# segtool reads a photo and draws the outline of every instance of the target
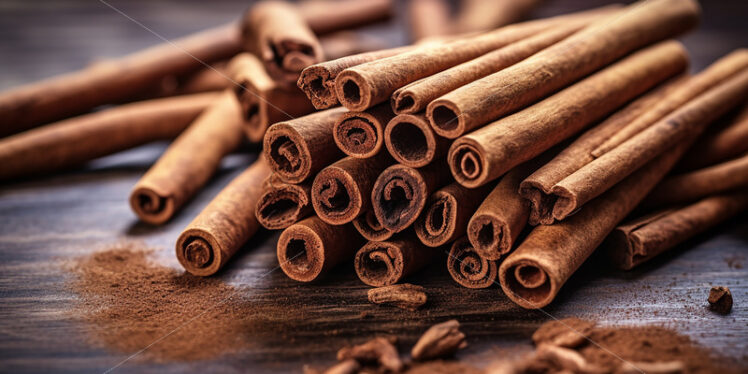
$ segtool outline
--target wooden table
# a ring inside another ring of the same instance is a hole
[[[431,298],[428,307],[415,313],[371,305],[366,300],[366,288],[358,281],[348,265],[332,276],[314,284],[300,284],[287,279],[280,270],[261,276],[276,266],[275,249],[277,234],[267,233],[250,242],[219,278],[229,283],[247,287],[246,297],[259,303],[279,303],[278,292],[297,301],[297,315],[283,322],[295,332],[281,340],[257,342],[259,348],[214,360],[160,363],[145,359],[130,360],[114,372],[260,372],[264,371],[299,372],[304,362],[323,366],[333,362],[336,349],[384,333],[398,335],[406,348],[431,324],[451,318],[459,318],[471,345],[458,356],[481,364],[505,353],[530,350],[529,335],[538,325],[552,317],[580,316],[606,323],[634,324],[663,323],[726,355],[747,363],[748,357],[748,272],[743,265],[748,254],[748,216],[744,215],[714,232],[703,235],[632,272],[611,271],[600,258],[593,256],[567,284],[555,302],[543,311],[528,311],[513,305],[497,287],[483,290],[460,289],[439,266],[409,280],[427,287]],[[234,175],[256,156],[252,152],[229,156],[213,181],[167,225],[154,228],[137,222],[126,202],[131,187],[163,150],[166,144],[153,144],[95,161],[84,168],[51,176],[0,185],[0,372],[104,372],[132,354],[89,346],[82,325],[69,316],[77,296],[64,286],[71,276],[59,265],[60,261],[92,252],[123,240],[139,240],[160,249],[156,255],[158,262],[178,269],[172,245],[181,230]],[[0,5],[0,55],[4,63],[0,75],[0,89],[78,68],[92,59],[130,52],[158,42],[157,38],[102,3],[94,1],[39,1],[9,0]],[[109,3],[169,39],[231,19],[247,5],[243,1],[181,2],[115,1]],[[705,1],[702,28],[682,39],[692,55],[692,66],[695,71],[745,43],[748,2]],[[732,314],[722,317],[706,310],[706,297],[711,284],[730,286],[736,301]],[[604,1],[550,1],[536,14],[542,16],[599,5]],[[405,42],[400,21],[367,29],[395,44]]]

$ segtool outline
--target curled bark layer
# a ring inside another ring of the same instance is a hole
[[[377,218],[373,210],[369,210],[360,215],[353,221],[353,225],[364,238],[370,241],[384,241],[390,238],[394,233],[394,232],[383,227]]]
[[[452,278],[459,284],[465,287],[474,289],[491,287],[496,281],[498,273],[498,266],[496,261],[483,258],[477,253],[468,240],[466,236],[455,241],[452,245],[447,260],[447,268]]]
[[[333,135],[336,145],[347,155],[358,158],[367,158],[372,157],[379,153],[384,142],[384,128],[394,115],[388,104],[384,103],[361,112],[346,112],[335,124],[333,130]]]
[[[404,233],[385,241],[370,241],[358,250],[354,259],[354,268],[360,280],[367,285],[378,287],[395,284],[429,264],[438,252],[423,245],[413,233]]]
[[[436,135],[423,114],[401,114],[394,117],[387,125],[384,132],[384,138],[386,147],[393,158],[403,165],[416,168],[425,166],[429,164],[433,161],[442,158],[447,153],[450,144],[449,140]]]
[[[265,183],[264,190],[256,205],[255,214],[257,219],[263,227],[272,230],[283,229],[310,215],[314,212],[311,200],[311,183],[298,184],[289,184],[281,181],[277,176],[271,175]]]
[[[465,235],[470,218],[489,192],[493,186],[489,184],[475,189],[469,189],[457,183],[452,183],[432,193],[422,213],[414,224],[414,229],[421,242],[430,247],[437,247],[453,241],[458,238]]]

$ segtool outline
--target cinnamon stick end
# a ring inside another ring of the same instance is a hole
[[[402,278],[404,269],[404,263],[402,253],[395,245],[387,242],[369,242],[362,247],[356,254],[354,261],[354,268],[361,281],[368,285],[376,287],[391,285],[397,282]]]
[[[175,211],[174,203],[174,199],[160,194],[153,189],[145,186],[136,186],[131,193],[129,200],[131,208],[140,220],[153,225],[160,225],[168,221],[173,215]]]
[[[447,268],[452,278],[459,284],[467,288],[477,289],[490,287],[496,281],[498,270],[496,261],[488,260],[479,256],[466,237],[456,240],[452,245],[447,260]]]
[[[306,226],[299,224],[294,224],[283,231],[277,243],[277,255],[280,267],[289,278],[302,282],[310,282],[316,279],[322,271],[324,263],[324,245],[321,238],[311,229]]]
[[[408,114],[402,114],[393,118],[386,127],[384,137],[386,147],[394,159],[404,165],[416,168],[426,166],[434,159],[436,154],[437,140],[433,132],[427,123],[416,116]]]
[[[360,158],[367,158],[372,157],[378,153],[381,148],[383,141],[382,129],[374,124],[375,119],[365,113],[348,113],[339,121],[335,125],[333,132],[334,139],[339,148],[345,153],[350,156]]]
[[[329,166],[318,173],[314,180],[312,187],[312,203],[315,211],[320,219],[332,225],[341,225],[353,221],[361,212],[365,197],[361,195],[357,185],[352,176],[343,169],[333,166]]]
[[[503,290],[510,299],[519,305],[527,309],[534,309],[541,308],[549,304],[553,299],[558,291],[558,288],[553,279],[542,265],[530,259],[518,258],[513,259],[509,257],[501,265],[499,269],[499,279]]]
[[[222,253],[219,245],[213,236],[208,231],[192,228],[183,232],[178,239],[176,245],[176,251],[177,259],[188,273],[198,276],[209,276],[214,274],[221,268],[222,257]]]
[[[444,100],[435,100],[428,104],[426,115],[434,131],[441,136],[451,139],[455,139],[461,136],[466,131],[465,124],[465,120],[461,111],[454,103]]]

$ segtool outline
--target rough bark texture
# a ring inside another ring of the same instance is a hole
[[[455,241],[451,246],[447,260],[447,268],[452,278],[459,284],[467,288],[487,288],[491,286],[496,282],[498,273],[498,266],[496,261],[483,258],[477,253],[470,243],[466,236]]]
[[[358,158],[369,158],[379,153],[384,142],[384,130],[386,125],[394,116],[391,109],[386,102],[361,112],[346,112],[335,124],[333,130],[333,135],[336,145],[347,155]]]
[[[394,117],[387,125],[384,132],[385,146],[394,159],[404,165],[417,168],[425,166],[436,160],[442,159],[448,151],[451,141],[434,133],[423,113],[418,114],[401,114]]]
[[[424,246],[412,232],[405,232],[385,241],[370,241],[358,250],[354,259],[354,268],[359,278],[365,284],[377,287],[395,284],[429,264],[440,253],[436,250]]]
[[[489,184],[475,189],[469,189],[455,182],[438,190],[430,196],[422,213],[414,224],[414,229],[421,242],[430,247],[438,247],[465,235],[469,220],[494,185]]]

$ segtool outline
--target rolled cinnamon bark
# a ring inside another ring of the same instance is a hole
[[[336,265],[353,257],[356,251],[363,243],[363,239],[352,225],[334,226],[326,224],[316,216],[312,216],[286,228],[281,234],[277,244],[277,254],[280,267],[289,278],[303,282],[311,282],[326,273]]]
[[[451,34],[453,30],[450,18],[450,12],[449,5],[443,0],[413,0],[408,3],[408,11],[411,41],[415,42],[426,38]]]
[[[389,167],[382,172],[375,182],[372,192],[372,203],[375,214],[382,227],[395,232],[400,232],[412,224],[417,218],[423,209],[429,196],[439,188],[449,182],[449,174],[444,172],[445,165],[439,161],[423,168],[417,169],[398,164]]]
[[[555,200],[550,193],[553,186],[560,181],[595,159],[591,153],[594,149],[619,130],[626,126],[655,105],[677,87],[683,84],[689,77],[684,75],[670,80],[635,100],[583,134],[551,160],[527,177],[519,186],[519,194],[530,203],[530,210],[529,223],[533,225],[542,224],[552,224],[555,220],[552,215]]]
[[[668,41],[641,50],[532,106],[459,138],[450,147],[448,161],[453,175],[458,182],[468,187],[477,187],[497,178],[515,166],[533,158],[587,126],[662,81],[684,70],[687,64],[686,52],[679,42]]]
[[[394,14],[394,0],[369,0],[365,1],[355,0],[307,0],[298,4],[299,10],[305,19],[310,29],[319,35],[327,34],[333,32],[354,28],[388,19]]]
[[[477,289],[482,288],[488,288],[496,282],[498,271],[497,261],[489,260],[479,256],[466,237],[462,237],[454,242],[451,246],[447,260],[447,268],[452,278],[459,284],[467,288]]]
[[[333,137],[338,148],[348,155],[357,158],[368,158],[378,154],[382,147],[384,140],[384,129],[387,124],[394,116],[390,107],[386,102],[362,112],[346,112],[335,124],[333,130]]]
[[[645,129],[665,116],[695,97],[738,73],[748,67],[748,49],[740,49],[731,53],[712,64],[706,69],[693,77],[667,95],[655,105],[609,138],[592,152],[593,157],[599,157]]]
[[[263,182],[270,174],[270,169],[264,159],[260,158],[224,188],[182,232],[176,242],[176,257],[188,273],[199,276],[208,276],[214,274],[227,263],[230,258],[235,254],[260,227],[254,213],[255,207],[263,189]]]
[[[0,181],[8,179],[58,170],[82,164],[93,159],[154,141],[172,139],[182,131],[207,107],[219,96],[211,92],[172,98],[158,99],[134,103],[62,121],[5,138],[0,140]]]
[[[485,259],[496,260],[510,251],[517,238],[527,224],[530,208],[518,192],[521,181],[533,170],[535,165],[531,162],[519,166],[506,174],[480,205],[471,218],[467,227],[467,234],[474,251]]]
[[[423,211],[414,224],[414,229],[421,242],[430,247],[438,247],[465,235],[468,222],[475,211],[491,190],[493,186],[489,184],[475,189],[469,189],[455,182],[448,185],[438,190],[431,195]]]
[[[237,25],[231,23],[185,37],[169,43],[165,43],[116,59],[94,64],[85,69],[11,89],[0,94],[0,137],[15,133],[52,121],[83,113],[95,107],[106,104],[122,102],[135,97],[152,88],[153,83],[169,76],[188,74],[202,67],[204,62],[209,64],[231,57],[240,50]]]
[[[600,157],[582,167],[574,173],[560,181],[550,191],[556,200],[552,214],[556,220],[565,219],[581,206],[617,183],[657,155],[671,147],[685,136],[696,131],[700,131],[708,124],[742,102],[748,93],[748,68],[736,75],[726,81],[700,95],[683,106]]]
[[[748,151],[748,105],[744,105],[742,109],[726,127],[715,133],[708,135],[693,147],[700,152],[692,152],[685,155],[679,164],[679,170],[692,170],[700,168],[733,158]]]
[[[390,45],[387,41],[363,32],[349,31],[341,31],[320,37],[321,46],[327,61],[339,59],[344,57],[377,51],[381,51]]]
[[[638,203],[667,172],[690,145],[691,141],[684,141],[672,149],[658,156],[614,187],[582,208],[579,212],[565,220],[552,225],[537,226],[511,254],[503,261],[499,268],[499,281],[504,292],[510,299],[523,308],[532,309],[542,308],[553,300],[563,285],[615,227]]]
[[[709,196],[733,190],[748,188],[748,152],[738,158],[691,172],[671,176],[662,181],[646,198],[642,205],[649,207],[658,206],[665,206],[690,202]]]
[[[174,214],[189,199],[207,182],[214,173],[225,155],[234,150],[240,145],[242,137],[240,107],[231,90],[226,90],[209,105],[169,147],[159,159],[134,186],[129,199],[132,210],[142,221],[156,225],[162,224],[169,220]]]
[[[353,221],[353,225],[361,235],[361,236],[370,241],[384,241],[390,238],[395,233],[383,227],[377,218],[373,210],[369,210],[360,215]]]
[[[424,246],[412,232],[405,232],[385,241],[370,241],[358,250],[354,259],[354,268],[359,278],[365,284],[376,287],[391,285],[400,282],[406,277],[425,267],[440,253],[434,249]]]
[[[595,20],[591,18],[570,22],[554,27],[549,30],[527,38],[490,52],[476,58],[399,88],[393,94],[391,100],[392,106],[396,113],[416,113],[424,110],[430,102],[462,86],[512,65],[553,44],[565,38],[591,23]],[[435,127],[442,137],[450,133],[448,128]]]
[[[320,219],[331,225],[340,225],[351,222],[362,213],[371,209],[371,192],[376,179],[383,170],[395,162],[387,153],[381,153],[371,158],[363,159],[346,157],[322,169],[315,178],[312,187],[312,201],[314,209]]]
[[[541,51],[519,63],[459,88],[431,102],[427,108],[427,114],[433,126],[449,132],[450,137],[455,137],[479,127],[506,114],[521,108],[591,73],[644,46],[679,34],[695,26],[699,17],[699,6],[692,0],[649,0],[631,5],[619,14],[599,21],[593,25]]]
[[[342,152],[336,147],[332,133],[333,126],[341,117],[345,111],[343,108],[333,108],[275,124],[268,129],[263,140],[263,152],[266,156],[274,172],[283,180],[289,183],[300,183],[316,173],[324,167],[343,156]]]
[[[250,8],[244,16],[242,22],[242,38],[245,50],[253,53],[259,57],[265,66],[266,70],[271,77],[280,83],[289,85],[297,81],[299,73],[306,67],[324,60],[322,48],[319,41],[296,6],[283,1],[269,0],[259,2]]]
[[[629,270],[672,248],[697,234],[708,230],[728,220],[732,217],[748,209],[748,190],[739,191],[711,196],[683,207],[662,210],[633,220],[619,226],[611,233],[602,246],[612,261],[614,265],[621,269]]]
[[[277,122],[288,120],[311,113],[314,109],[306,98],[304,94],[295,87],[290,87],[276,83],[267,73],[261,61],[254,55],[247,53],[243,53],[232,59],[231,75],[236,85],[234,91],[241,105],[243,121],[243,127],[248,139],[253,142],[261,142],[264,135],[270,125]]]
[[[255,211],[255,215],[259,223],[264,227],[272,230],[283,229],[310,215],[314,212],[311,201],[311,183],[298,184],[290,184],[282,182],[277,176],[272,175],[266,180],[263,192],[257,203]]]
[[[387,101],[395,90],[407,84],[469,60],[496,49],[538,33],[550,27],[582,17],[595,17],[601,12],[610,12],[610,9],[586,12],[511,25],[491,32],[442,44],[430,44],[393,56],[372,61],[348,68],[338,74],[335,80],[336,95],[341,104],[353,111],[362,111],[381,102]]]
[[[481,0],[462,0],[460,3],[460,9],[455,24],[456,29],[463,33],[487,31],[502,26],[517,22],[530,13],[542,0],[493,0],[489,1]]]
[[[387,125],[384,132],[384,136],[386,147],[393,158],[404,165],[417,168],[425,166],[437,159],[441,159],[445,156],[449,149],[450,141],[435,134],[424,115],[420,114],[401,114],[394,117]]]

